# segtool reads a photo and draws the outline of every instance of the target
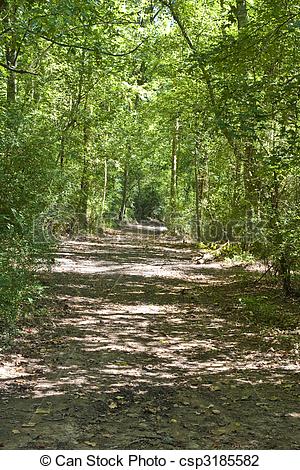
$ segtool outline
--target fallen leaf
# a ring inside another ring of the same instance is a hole
[[[223,426],[214,430],[214,434],[221,435],[230,434],[228,433],[236,432],[240,427],[241,423],[237,422],[232,422],[234,423],[230,423],[228,426]]]
[[[220,435],[224,435],[228,433],[228,431],[227,427],[220,427],[213,431],[214,434]]]
[[[31,422],[26,423],[22,424],[22,427],[25,428],[30,428],[35,427],[37,423]]]
[[[95,442],[85,441],[84,440],[84,444],[91,447],[96,447],[97,444]]]
[[[249,400],[251,397],[251,395],[244,395],[239,399],[244,401],[246,400]]]
[[[241,427],[241,423],[239,422],[234,422],[232,423],[231,423],[227,426],[228,432],[237,432],[240,428]]]
[[[110,409],[116,409],[118,406],[118,404],[114,402],[112,402],[108,405]]]
[[[22,434],[21,433],[19,430],[15,429],[14,430],[13,428],[12,433],[16,435],[18,434]]]
[[[268,408],[266,404],[267,403],[261,402],[256,402],[256,406],[260,406],[266,408],[267,409]]]
[[[170,420],[170,423],[177,423],[177,420],[173,418],[173,419]]]
[[[44,415],[50,414],[50,408],[37,408],[35,412],[35,414],[39,414]]]
[[[160,408],[157,408],[149,406],[150,407],[145,408],[145,411],[150,413],[155,414],[159,412],[160,410]]]

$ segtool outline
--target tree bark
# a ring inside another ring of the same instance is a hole
[[[90,132],[88,118],[88,94],[85,101],[84,112],[85,115],[83,127],[83,159],[81,180],[80,187],[80,192],[78,208],[78,216],[79,228],[86,231],[88,227],[88,204],[90,181],[90,144]]]
[[[201,177],[199,173],[198,160],[196,153],[195,155],[195,160],[194,164],[195,170],[195,199],[196,221],[196,227],[197,241],[200,242],[202,237],[201,231],[202,215],[202,210],[201,203],[203,198],[204,188],[204,176],[202,173]]]
[[[247,0],[236,0],[236,13],[238,24],[238,29],[240,30],[247,26],[248,22],[247,2]]]
[[[60,140],[59,161],[60,163],[60,168],[62,169],[64,168],[65,156],[65,135],[64,131],[61,135]]]
[[[123,221],[125,217],[126,210],[127,196],[128,190],[129,172],[128,161],[126,158],[124,166],[123,179],[122,196],[121,205],[119,213],[119,221]]]
[[[17,90],[17,86],[16,73],[10,70],[7,79],[7,102],[10,103],[14,103],[16,102]],[[13,41],[11,41],[10,46],[9,44],[6,48],[6,64],[15,67],[17,64],[16,50],[13,46]]]
[[[4,67],[8,70],[8,74],[6,82],[6,95],[8,104],[16,103],[17,89],[17,85],[16,72],[10,70],[17,67],[18,50],[15,32],[13,30],[13,26],[16,21],[16,17],[17,7],[9,4],[6,0],[2,0],[0,3],[0,11],[4,14],[3,22],[5,29],[11,32],[9,39],[5,41],[5,62]]]
[[[195,193],[195,205],[196,225],[196,229],[197,241],[200,242],[202,238],[201,228],[202,220],[202,203],[204,191],[205,181],[205,176],[206,178],[204,167],[205,162],[207,158],[202,158],[202,164],[199,165],[200,141],[199,131],[197,128],[196,133],[195,143],[194,160],[194,171]]]
[[[224,124],[220,118],[220,108],[215,91],[212,79],[210,73],[202,62],[201,57],[196,47],[190,37],[187,30],[184,25],[175,6],[172,3],[165,0],[161,0],[162,4],[169,9],[174,21],[178,26],[180,30],[182,35],[191,51],[192,51],[197,61],[200,70],[202,74],[202,78],[206,86],[208,94],[209,99],[216,122],[217,127],[218,127],[231,147],[236,157],[242,157],[243,153],[242,150],[233,135],[232,129],[227,125]]]
[[[86,230],[88,226],[88,220],[87,215],[88,205],[89,183],[89,169],[88,160],[87,141],[85,136],[85,148],[83,158],[82,174],[81,178],[80,189],[80,193],[78,209],[78,217],[79,225],[80,229]]]
[[[277,249],[277,256],[275,260],[276,267],[282,286],[284,292],[287,296],[292,293],[291,270],[291,251],[289,245],[283,243],[283,237],[280,228],[280,185],[277,173],[274,169],[273,176],[273,187],[271,197],[272,208],[271,227],[274,237],[272,241],[275,245]]]
[[[108,168],[107,159],[108,158],[104,157],[104,169],[103,186],[102,197],[101,201],[100,220],[101,222],[103,219],[103,215],[105,210],[106,196],[107,191],[108,175]]]
[[[178,116],[175,121],[174,126],[172,141],[171,169],[171,175],[170,198],[170,211],[172,217],[176,213],[177,203],[177,177],[178,155],[179,138],[179,134],[180,124]]]
[[[60,144],[60,148],[59,152],[58,159],[61,169],[63,169],[65,162],[65,144],[68,133],[70,131],[73,129],[76,123],[78,113],[83,97],[83,87],[85,67],[85,51],[83,51],[81,61],[81,69],[78,83],[78,87],[77,96],[73,96],[70,101],[70,112],[67,121],[64,125],[61,130]]]

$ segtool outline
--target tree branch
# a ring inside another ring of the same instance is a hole
[[[29,74],[37,76],[38,74],[34,72],[26,70],[20,69],[18,69],[10,65],[3,63],[0,62],[0,66],[1,66],[11,72],[22,74]]]
[[[177,24],[182,34],[190,48],[193,52],[196,52],[196,49],[185,28],[181,20],[181,19],[175,10],[174,6],[170,1],[162,0],[161,1],[161,3],[170,10],[172,16],[174,20]]]
[[[72,48],[83,50],[91,52],[97,52],[101,54],[116,57],[121,57],[129,55],[133,53],[139,49],[144,42],[144,40],[131,50],[125,52],[119,53],[114,53],[107,51],[105,51],[96,47],[91,47],[85,46],[78,44],[71,44],[62,42],[48,37],[40,34],[38,36],[41,38],[45,40],[61,47]],[[30,33],[35,34],[37,34],[32,31],[29,31]]]
[[[193,52],[203,76],[203,78],[207,88],[208,94],[212,108],[219,130],[220,130],[232,149],[235,155],[241,158],[242,156],[241,152],[231,133],[230,126],[226,125],[222,122],[222,125],[219,124],[220,116],[217,99],[214,87],[212,81],[211,77],[205,66],[201,60],[200,55],[192,41],[178,13],[175,9],[174,6],[170,0],[160,0],[163,5],[168,8],[175,22],[179,28],[183,37],[191,51]]]

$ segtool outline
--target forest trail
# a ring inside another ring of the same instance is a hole
[[[215,263],[199,266],[192,261],[193,253],[189,247],[178,247],[175,241],[151,236],[140,236],[118,232],[98,240],[65,242],[62,246],[53,272],[43,274],[49,297],[60,307],[53,317],[41,318],[39,325],[26,328],[22,339],[14,346],[14,353],[0,357],[2,376],[0,381],[1,401],[0,446],[5,449],[89,449],[229,449],[300,449],[299,366],[295,357],[285,352],[275,340],[257,327],[240,323],[233,309],[239,293],[236,284],[236,269]]]

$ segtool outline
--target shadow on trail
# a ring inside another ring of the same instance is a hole
[[[49,288],[49,296],[57,296],[61,309],[47,328],[29,329],[15,356],[5,363],[6,375],[2,382],[2,393],[7,412],[1,411],[6,420],[0,434],[0,441],[7,448],[88,448],[91,441],[99,448],[299,448],[298,365],[294,358],[272,347],[272,338],[253,327],[240,324],[231,313],[223,293],[227,286],[234,288],[235,270],[220,267],[200,267],[192,263],[192,250],[179,250],[174,244],[129,236],[120,235],[117,239],[105,239],[98,243],[72,242],[63,244],[54,273],[42,275]]]

